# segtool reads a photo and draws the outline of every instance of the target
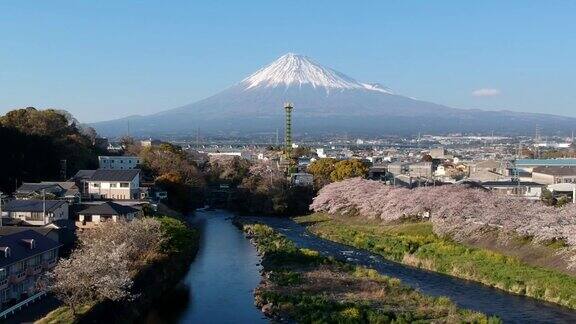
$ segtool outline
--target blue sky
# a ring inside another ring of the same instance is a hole
[[[138,114],[148,114],[194,102],[228,87],[287,52],[304,54],[323,64],[364,82],[379,82],[401,94],[455,107],[551,113],[576,117],[576,1],[489,0],[479,1],[428,1],[418,0],[378,1],[272,0],[242,1],[38,1],[0,1],[0,113],[19,107],[59,108],[68,110],[85,123]]]

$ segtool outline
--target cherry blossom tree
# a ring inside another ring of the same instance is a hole
[[[532,201],[518,197],[498,195],[488,191],[469,188],[462,185],[450,185],[435,187],[424,187],[411,190],[403,188],[395,188],[376,181],[354,178],[330,184],[322,188],[309,208],[315,211],[346,215],[357,215],[386,222],[415,218],[431,221],[435,233],[441,236],[448,236],[456,240],[462,241],[477,237],[481,237],[488,231],[497,230],[503,238],[511,238],[515,235],[530,238],[537,243],[560,241],[566,243],[571,266],[576,267],[576,205],[570,203],[560,208],[546,205],[539,201]]]
[[[67,259],[61,259],[52,272],[48,274],[46,280],[47,286],[65,305],[69,306],[76,316],[79,306],[96,303],[105,300],[119,301],[131,297],[130,290],[133,283],[133,277],[142,266],[160,255],[160,248],[165,239],[160,222],[152,218],[145,218],[127,222],[111,222],[105,223],[100,226],[83,232],[79,234],[79,245]]]

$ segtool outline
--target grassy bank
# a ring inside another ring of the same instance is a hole
[[[424,295],[403,284],[397,279],[381,275],[373,270],[342,263],[319,255],[316,251],[298,248],[290,241],[267,226],[259,224],[244,224],[243,229],[252,240],[262,257],[262,264],[264,268],[264,278],[255,292],[256,303],[266,315],[280,321],[295,321],[301,323],[372,323],[449,322],[498,323],[500,319],[487,317],[483,314],[457,308],[448,298],[435,298]]]
[[[141,267],[133,276],[134,283],[131,290],[132,294],[135,298],[119,302],[105,301],[91,305],[80,305],[76,316],[68,306],[59,307],[37,322],[42,324],[71,323],[126,323],[135,322],[147,313],[149,307],[162,298],[163,294],[174,287],[185,274],[198,248],[199,237],[196,230],[187,226],[185,221],[170,217],[162,216],[157,218],[160,222],[165,239],[160,248],[161,257],[152,262]]]
[[[510,292],[560,304],[576,310],[576,277],[554,270],[528,264],[512,256],[486,249],[472,247],[436,236],[432,231],[432,225],[427,222],[410,222],[386,225],[357,218],[332,217],[325,214],[314,214],[309,216],[297,217],[296,221],[307,226],[310,231],[324,238],[377,253],[390,260],[475,281]]]

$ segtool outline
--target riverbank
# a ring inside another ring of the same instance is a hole
[[[364,218],[331,216],[321,213],[295,218],[300,224],[307,226],[309,231],[323,238],[376,253],[389,260],[450,275],[456,277],[475,281],[513,293],[551,302],[576,309],[576,297],[573,293],[576,288],[576,278],[560,271],[527,264],[516,257],[486,249],[467,245],[439,237],[433,233],[431,225],[426,222],[408,222],[385,225]],[[529,248],[527,243],[525,249]]]
[[[399,280],[378,274],[377,272],[363,267],[346,264],[324,256],[313,250],[297,248],[294,243],[265,225],[250,223],[239,218],[238,222],[257,247],[263,259],[262,264],[264,268],[263,280],[255,292],[256,305],[268,316],[278,321],[294,320],[298,322],[346,322],[350,323],[399,321],[405,322],[434,320],[444,322],[466,322],[493,323],[500,321],[495,318],[489,318],[480,313],[460,309],[447,298],[426,296],[403,284]]]
[[[198,248],[199,237],[197,231],[189,226],[182,220],[169,217],[158,217],[161,223],[162,229],[166,236],[161,248],[162,256],[153,262],[142,267],[133,277],[134,283],[131,290],[131,295],[136,297],[127,301],[120,301],[116,302],[106,301],[93,305],[81,305],[75,317],[69,307],[63,306],[51,312],[37,323],[94,323],[98,322],[115,323],[125,323],[136,322],[147,312],[150,307],[162,299],[165,292],[173,289],[185,274],[191,261],[194,257]]]

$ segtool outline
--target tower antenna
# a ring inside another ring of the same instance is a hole
[[[291,115],[293,108],[293,107],[291,103],[287,102],[284,107],[285,111],[285,153],[287,158],[291,158],[292,142],[292,128]]]
[[[538,125],[536,125],[535,132],[535,137],[534,142],[535,142],[534,146],[535,152],[535,158],[540,158],[540,146],[541,140],[540,129]]]

